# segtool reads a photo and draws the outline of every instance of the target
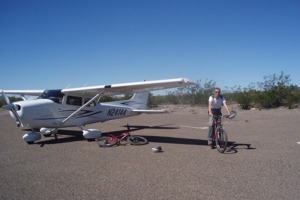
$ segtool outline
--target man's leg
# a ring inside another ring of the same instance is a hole
[[[208,122],[209,126],[208,137],[208,145],[212,146],[210,145],[212,145],[213,131],[213,117],[209,116],[209,121]]]

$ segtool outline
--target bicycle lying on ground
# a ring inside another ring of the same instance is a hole
[[[214,129],[213,134],[214,132],[213,139],[213,144],[215,142],[217,150],[221,153],[224,153],[227,147],[228,143],[228,138],[227,133],[223,126],[221,118],[223,117],[231,119],[235,118],[235,117],[237,113],[234,111],[232,111],[230,115],[223,115],[225,116],[219,115],[214,115],[213,118],[213,125]],[[212,144],[211,148],[212,146],[212,148],[215,146]]]
[[[129,143],[132,145],[143,145],[148,143],[147,139],[141,136],[134,136],[129,133],[131,132],[127,132],[116,136],[112,135],[108,136],[103,136],[96,139],[96,141],[100,148],[101,147],[111,147],[115,145],[126,145]]]

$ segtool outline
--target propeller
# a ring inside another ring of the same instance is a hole
[[[2,96],[6,103],[6,104],[10,104],[10,100],[9,99],[5,94],[3,90],[2,91]]]
[[[7,105],[2,106],[3,109],[11,111],[15,117],[17,121],[18,126],[22,125],[21,126],[23,127],[23,124],[21,120],[19,115],[18,114],[16,110],[16,106],[12,103],[10,101],[6,94],[5,94],[3,90],[2,91],[2,96],[5,101]]]

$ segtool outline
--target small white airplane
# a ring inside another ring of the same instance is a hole
[[[85,129],[84,125],[137,115],[144,113],[165,113],[166,110],[146,110],[149,92],[151,91],[181,87],[193,84],[193,82],[185,78],[179,78],[177,79],[169,79],[153,81],[136,82],[130,83],[106,85],[65,89],[49,90],[2,90],[2,95],[7,104],[1,108],[10,111],[10,115],[16,122],[16,124],[26,130],[32,130],[24,135],[23,138],[29,145],[42,138],[41,133],[45,136],[56,135],[58,128],[69,127],[78,127],[83,133],[84,138],[88,140],[93,140],[101,135],[101,131],[97,129]],[[112,102],[98,103],[102,95],[113,95],[128,94],[134,93],[133,97],[128,100],[116,101]],[[7,94],[21,95],[23,101],[10,103]],[[26,99],[24,95],[37,96],[35,99]]]

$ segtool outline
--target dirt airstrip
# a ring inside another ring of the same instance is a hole
[[[6,112],[0,112],[0,199],[156,199],[287,199],[300,199],[300,140],[300,109],[289,110],[285,108],[270,110],[257,110],[245,111],[237,109],[238,115],[234,120],[223,120],[229,137],[230,146],[235,146],[235,150],[221,154],[207,147],[207,112],[205,108],[168,106],[170,114],[145,115],[89,125],[86,128],[98,128],[105,134],[122,132],[126,131],[125,124],[131,125],[132,134],[144,136],[148,139],[149,144],[142,146],[121,146],[109,148],[99,148],[95,142],[88,142],[84,140],[81,133],[75,128],[59,130],[58,139],[42,137],[36,144],[28,145],[22,140],[23,133],[15,124]],[[153,153],[151,147],[162,146],[163,153]],[[250,144],[249,149],[241,144]]]

